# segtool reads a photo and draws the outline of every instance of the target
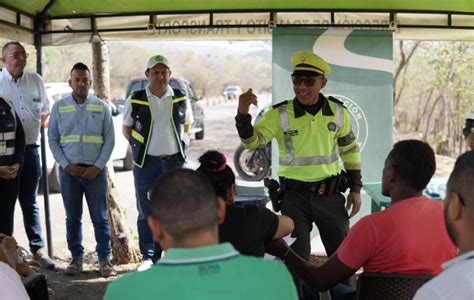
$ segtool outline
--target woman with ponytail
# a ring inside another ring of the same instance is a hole
[[[200,165],[197,170],[207,176],[210,180],[215,190],[217,196],[223,199],[226,204],[226,214],[224,222],[219,227],[219,236],[220,242],[230,242],[241,254],[261,257],[265,254],[264,244],[266,240],[277,239],[282,237],[291,233],[294,227],[294,223],[289,217],[274,214],[273,212],[264,207],[255,205],[234,205],[235,191],[235,176],[232,170],[227,164],[227,160],[224,154],[213,150],[208,151],[199,158]]]

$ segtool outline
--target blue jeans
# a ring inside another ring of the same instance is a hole
[[[152,234],[147,222],[147,218],[150,212],[149,205],[148,193],[152,188],[154,183],[159,177],[167,172],[177,169],[183,168],[185,162],[179,157],[167,160],[163,160],[147,156],[144,164],[142,168],[140,168],[135,165],[133,169],[134,178],[138,213],[137,227],[138,229],[140,251],[144,260],[153,258],[155,251],[155,245],[153,239]]]
[[[85,194],[86,201],[89,209],[90,217],[94,227],[95,238],[97,243],[96,250],[100,261],[109,260],[111,252],[110,239],[110,229],[108,220],[107,199],[107,178],[106,171],[102,170],[95,179],[89,180],[74,176],[69,175],[63,168],[60,168],[60,175],[61,191],[66,213],[67,241],[73,259],[82,259],[84,255],[84,249],[82,245],[82,223],[83,201],[83,195]]]
[[[40,216],[38,203],[36,201],[41,173],[40,158],[37,147],[33,147],[27,146],[25,150],[24,163],[20,175],[20,184],[18,198],[22,210],[24,226],[29,242],[30,251],[34,253],[45,246],[44,240],[42,239],[41,232]]]

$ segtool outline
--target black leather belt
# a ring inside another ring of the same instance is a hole
[[[147,153],[146,159],[152,161],[166,161],[174,159],[178,159],[180,155],[179,151],[178,153],[177,153],[170,155],[166,155],[156,156],[148,155]]]
[[[311,182],[306,182],[285,178],[284,178],[286,189],[290,190],[294,190],[305,191],[310,192],[314,194],[323,195],[329,196],[335,193],[337,189],[336,188],[337,180],[335,179],[329,178],[325,180],[321,181]]]

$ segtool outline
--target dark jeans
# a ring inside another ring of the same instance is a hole
[[[110,229],[108,220],[107,197],[107,174],[103,169],[94,179],[90,180],[84,179],[80,177],[70,175],[62,168],[60,168],[61,193],[63,198],[66,214],[67,239],[68,247],[71,252],[73,259],[82,259],[84,255],[84,249],[82,245],[83,236],[82,231],[83,195],[85,196],[88,207],[91,220],[93,224],[96,242],[96,250],[100,261],[106,261],[110,259],[111,250],[110,241]]]
[[[20,174],[19,202],[23,213],[23,220],[26,233],[29,240],[29,246],[32,253],[34,253],[45,246],[44,241],[41,236],[41,231],[39,207],[36,201],[36,197],[38,192],[39,183],[41,175],[40,158],[37,147],[32,147],[28,145],[25,150],[24,164]]]
[[[16,200],[18,195],[19,182],[18,175],[15,179],[9,180],[0,179],[0,192],[1,196],[0,207],[0,232],[5,234],[11,236],[13,235],[14,221],[14,212]]]
[[[282,205],[282,214],[289,216],[294,222],[295,228],[291,236],[296,237],[296,242],[290,247],[304,259],[309,260],[310,256],[310,233],[314,222],[319,230],[323,244],[329,258],[337,249],[349,230],[349,220],[347,211],[345,207],[345,199],[343,195],[339,193],[329,196],[323,196],[307,191],[289,189],[285,192]]]
[[[184,164],[183,160],[179,157],[167,160],[163,160],[152,158],[148,156],[142,168],[134,166],[133,170],[137,203],[138,215],[137,225],[138,229],[140,251],[144,260],[147,259],[157,258],[154,251],[161,252],[159,245],[154,243],[151,231],[148,225],[147,220],[150,210],[149,205],[148,192],[152,189],[153,185],[158,178],[165,173],[173,170],[182,168]]]

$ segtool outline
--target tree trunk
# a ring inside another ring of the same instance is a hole
[[[138,250],[132,245],[132,241],[129,237],[129,230],[123,220],[124,216],[120,205],[120,201],[114,181],[114,171],[112,161],[107,162],[108,186],[108,207],[109,221],[111,233],[111,240],[113,259],[113,264],[119,264],[138,263],[140,260]],[[110,103],[110,87],[109,60],[106,42],[92,42],[93,68],[93,84],[96,95],[100,98]]]

